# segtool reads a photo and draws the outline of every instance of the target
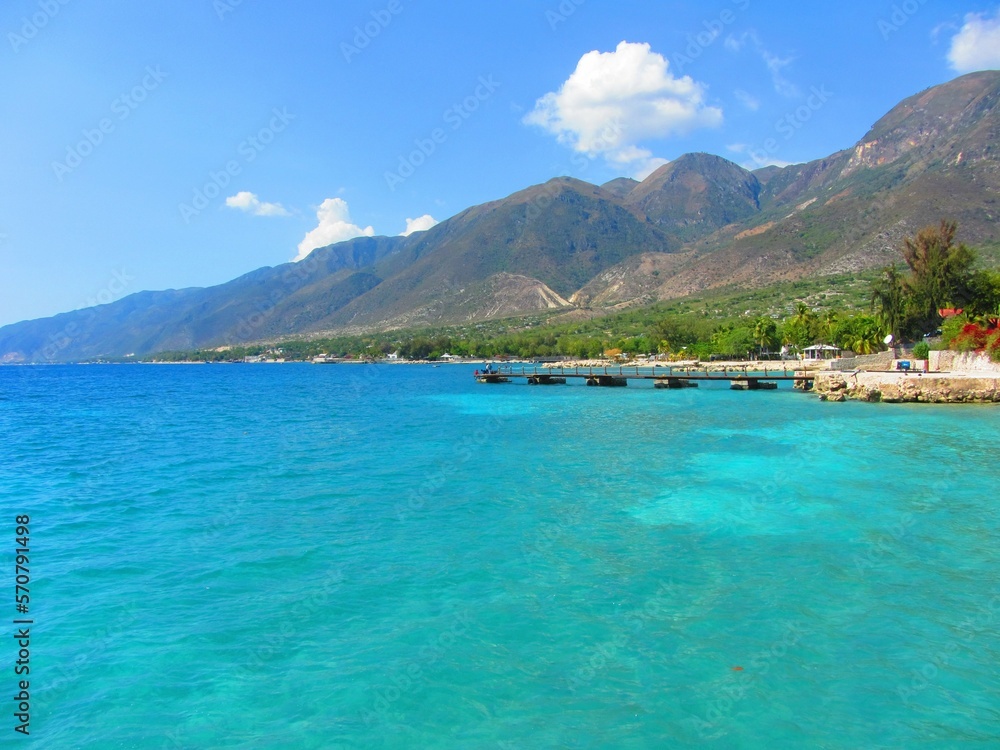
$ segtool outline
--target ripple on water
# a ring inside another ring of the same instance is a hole
[[[995,411],[823,403],[789,391],[748,394],[707,387],[696,392],[477,385],[463,368],[95,367],[0,368],[0,506],[6,514],[31,513],[39,637],[37,707],[47,748],[178,747],[583,747],[986,747],[997,737],[1000,640],[995,624],[1000,576],[1000,532],[992,496],[1000,424]]]

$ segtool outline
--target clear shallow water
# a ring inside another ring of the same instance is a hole
[[[989,408],[822,403],[792,391],[741,393],[713,386],[681,391],[476,385],[465,367],[259,365],[255,366],[0,368],[0,508],[11,582],[14,515],[32,516],[32,738],[23,744],[48,748],[943,748],[1000,746],[1000,524],[996,508],[1000,411]],[[10,643],[2,648],[2,695],[15,688]],[[4,742],[18,738],[9,726],[0,726]]]

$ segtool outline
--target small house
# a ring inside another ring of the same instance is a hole
[[[821,344],[817,344],[805,348],[803,351],[803,356],[805,360],[826,360],[839,358],[841,355],[841,349],[831,345]]]

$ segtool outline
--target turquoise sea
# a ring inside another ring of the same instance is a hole
[[[1000,748],[1000,515],[998,511],[1000,408],[822,402],[789,389],[747,393],[710,385],[683,391],[475,384],[468,366],[310,365],[0,367],[0,527],[4,622],[30,616],[30,737],[16,733],[15,625],[7,624],[0,648],[3,747],[79,748]],[[30,614],[14,611],[15,519],[30,515]]]

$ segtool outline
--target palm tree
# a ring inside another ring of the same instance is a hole
[[[878,350],[881,342],[881,331],[878,324],[875,320],[865,318],[859,321],[859,324],[849,337],[848,342],[851,350],[859,354],[871,354]]]
[[[826,343],[833,343],[834,335],[838,321],[837,311],[830,310],[823,316],[821,327],[821,335],[824,339]]]
[[[795,306],[795,314],[793,318],[794,323],[807,324],[812,314],[810,309],[806,303],[802,301],[796,301]]]
[[[795,306],[795,313],[787,324],[786,335],[795,345],[804,346],[814,343],[815,314],[804,301],[796,301]]]
[[[905,323],[907,302],[907,290],[904,284],[904,280],[895,266],[888,266],[883,269],[882,277],[873,284],[871,298],[871,308],[884,328],[896,338],[898,338]]]
[[[753,327],[753,336],[755,343],[757,343],[761,350],[769,350],[775,339],[777,328],[775,321],[771,318],[762,316],[755,321]]]

